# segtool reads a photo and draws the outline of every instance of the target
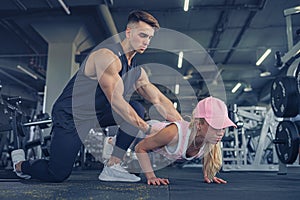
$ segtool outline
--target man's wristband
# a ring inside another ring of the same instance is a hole
[[[148,135],[151,131],[152,126],[150,124],[147,130],[147,131],[143,134]]]

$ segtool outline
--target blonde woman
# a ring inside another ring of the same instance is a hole
[[[148,154],[149,151],[154,151],[162,154],[171,159],[177,159],[181,158],[189,160],[202,157],[204,161],[203,166],[203,171],[204,181],[207,183],[215,182],[216,183],[226,183],[226,181],[220,178],[216,177],[216,173],[220,170],[222,162],[222,157],[220,143],[225,131],[225,128],[232,126],[237,127],[228,117],[228,112],[225,103],[219,99],[212,97],[207,97],[199,102],[193,112],[191,122],[180,121],[169,123],[160,122],[152,124],[152,129],[154,129],[156,133],[149,135],[136,145],[135,150],[137,156],[142,169],[147,179],[147,184],[152,185],[165,185],[169,184],[169,180],[164,178],[160,178],[156,176],[152,168]]]

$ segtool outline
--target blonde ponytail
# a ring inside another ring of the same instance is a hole
[[[211,149],[204,156],[203,169],[204,175],[208,175],[207,176],[211,181],[216,174],[221,169],[222,163],[222,155],[220,143],[219,141],[218,143],[213,145],[211,144],[209,149]]]
[[[222,164],[222,155],[220,142],[216,143],[218,144],[210,144],[206,143],[205,146],[204,152],[203,163],[203,169],[204,175],[205,175],[211,180],[215,177],[216,173],[220,171]],[[190,123],[189,127],[191,130],[191,137],[194,138],[196,137],[197,131],[196,124],[198,123],[203,124],[205,123],[205,119],[203,118],[192,118]]]

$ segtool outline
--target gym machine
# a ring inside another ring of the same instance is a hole
[[[275,145],[279,161],[279,169],[278,174],[287,174],[287,165],[293,164],[300,155],[300,149],[299,145],[300,137],[300,65],[300,40],[294,45],[292,26],[292,15],[299,13],[299,9],[298,10],[296,7],[284,10],[284,15],[286,19],[286,25],[288,44],[288,52],[284,56],[280,56],[280,52],[276,52],[277,64],[283,74],[275,79],[271,87],[271,105],[275,115],[277,118],[281,118],[283,120],[277,126],[275,138],[273,142]]]
[[[1,160],[0,165],[0,169],[7,169],[11,168],[11,160],[10,155],[11,151],[21,148],[26,152],[27,159],[32,159],[41,158],[42,156],[47,157],[48,145],[50,141],[50,136],[44,137],[42,135],[42,129],[49,128],[52,122],[48,114],[42,113],[36,116],[35,121],[31,121],[31,117],[29,117],[22,107],[22,98],[18,96],[14,97],[10,97],[4,98],[0,92],[0,136],[0,154]]]
[[[229,107],[229,113],[233,121],[235,121],[238,127],[237,129],[229,128],[225,134],[222,141],[223,164],[222,169],[224,171],[274,171],[278,170],[277,159],[274,146],[272,142],[275,134],[274,126],[275,128],[277,126],[278,122],[274,116],[272,109],[266,107],[260,106],[239,107],[234,104]]]

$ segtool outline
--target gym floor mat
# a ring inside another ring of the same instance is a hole
[[[142,181],[137,183],[106,182],[102,182],[98,180],[99,171],[91,170],[75,170],[67,181],[60,183],[45,183],[33,180],[19,180],[10,175],[9,178],[1,178],[0,185],[0,200],[13,200],[20,199],[24,200],[31,199],[76,199],[139,200],[168,200],[197,199],[213,200],[217,199],[240,200],[253,200],[261,199],[266,200],[299,199],[300,195],[300,168],[289,169],[287,175],[279,175],[275,172],[223,172],[218,175],[229,182],[226,184],[207,184],[203,182],[201,168],[181,168],[168,167],[155,173],[159,176],[169,178],[171,184],[167,186],[149,186],[145,184],[145,178],[142,174]]]

